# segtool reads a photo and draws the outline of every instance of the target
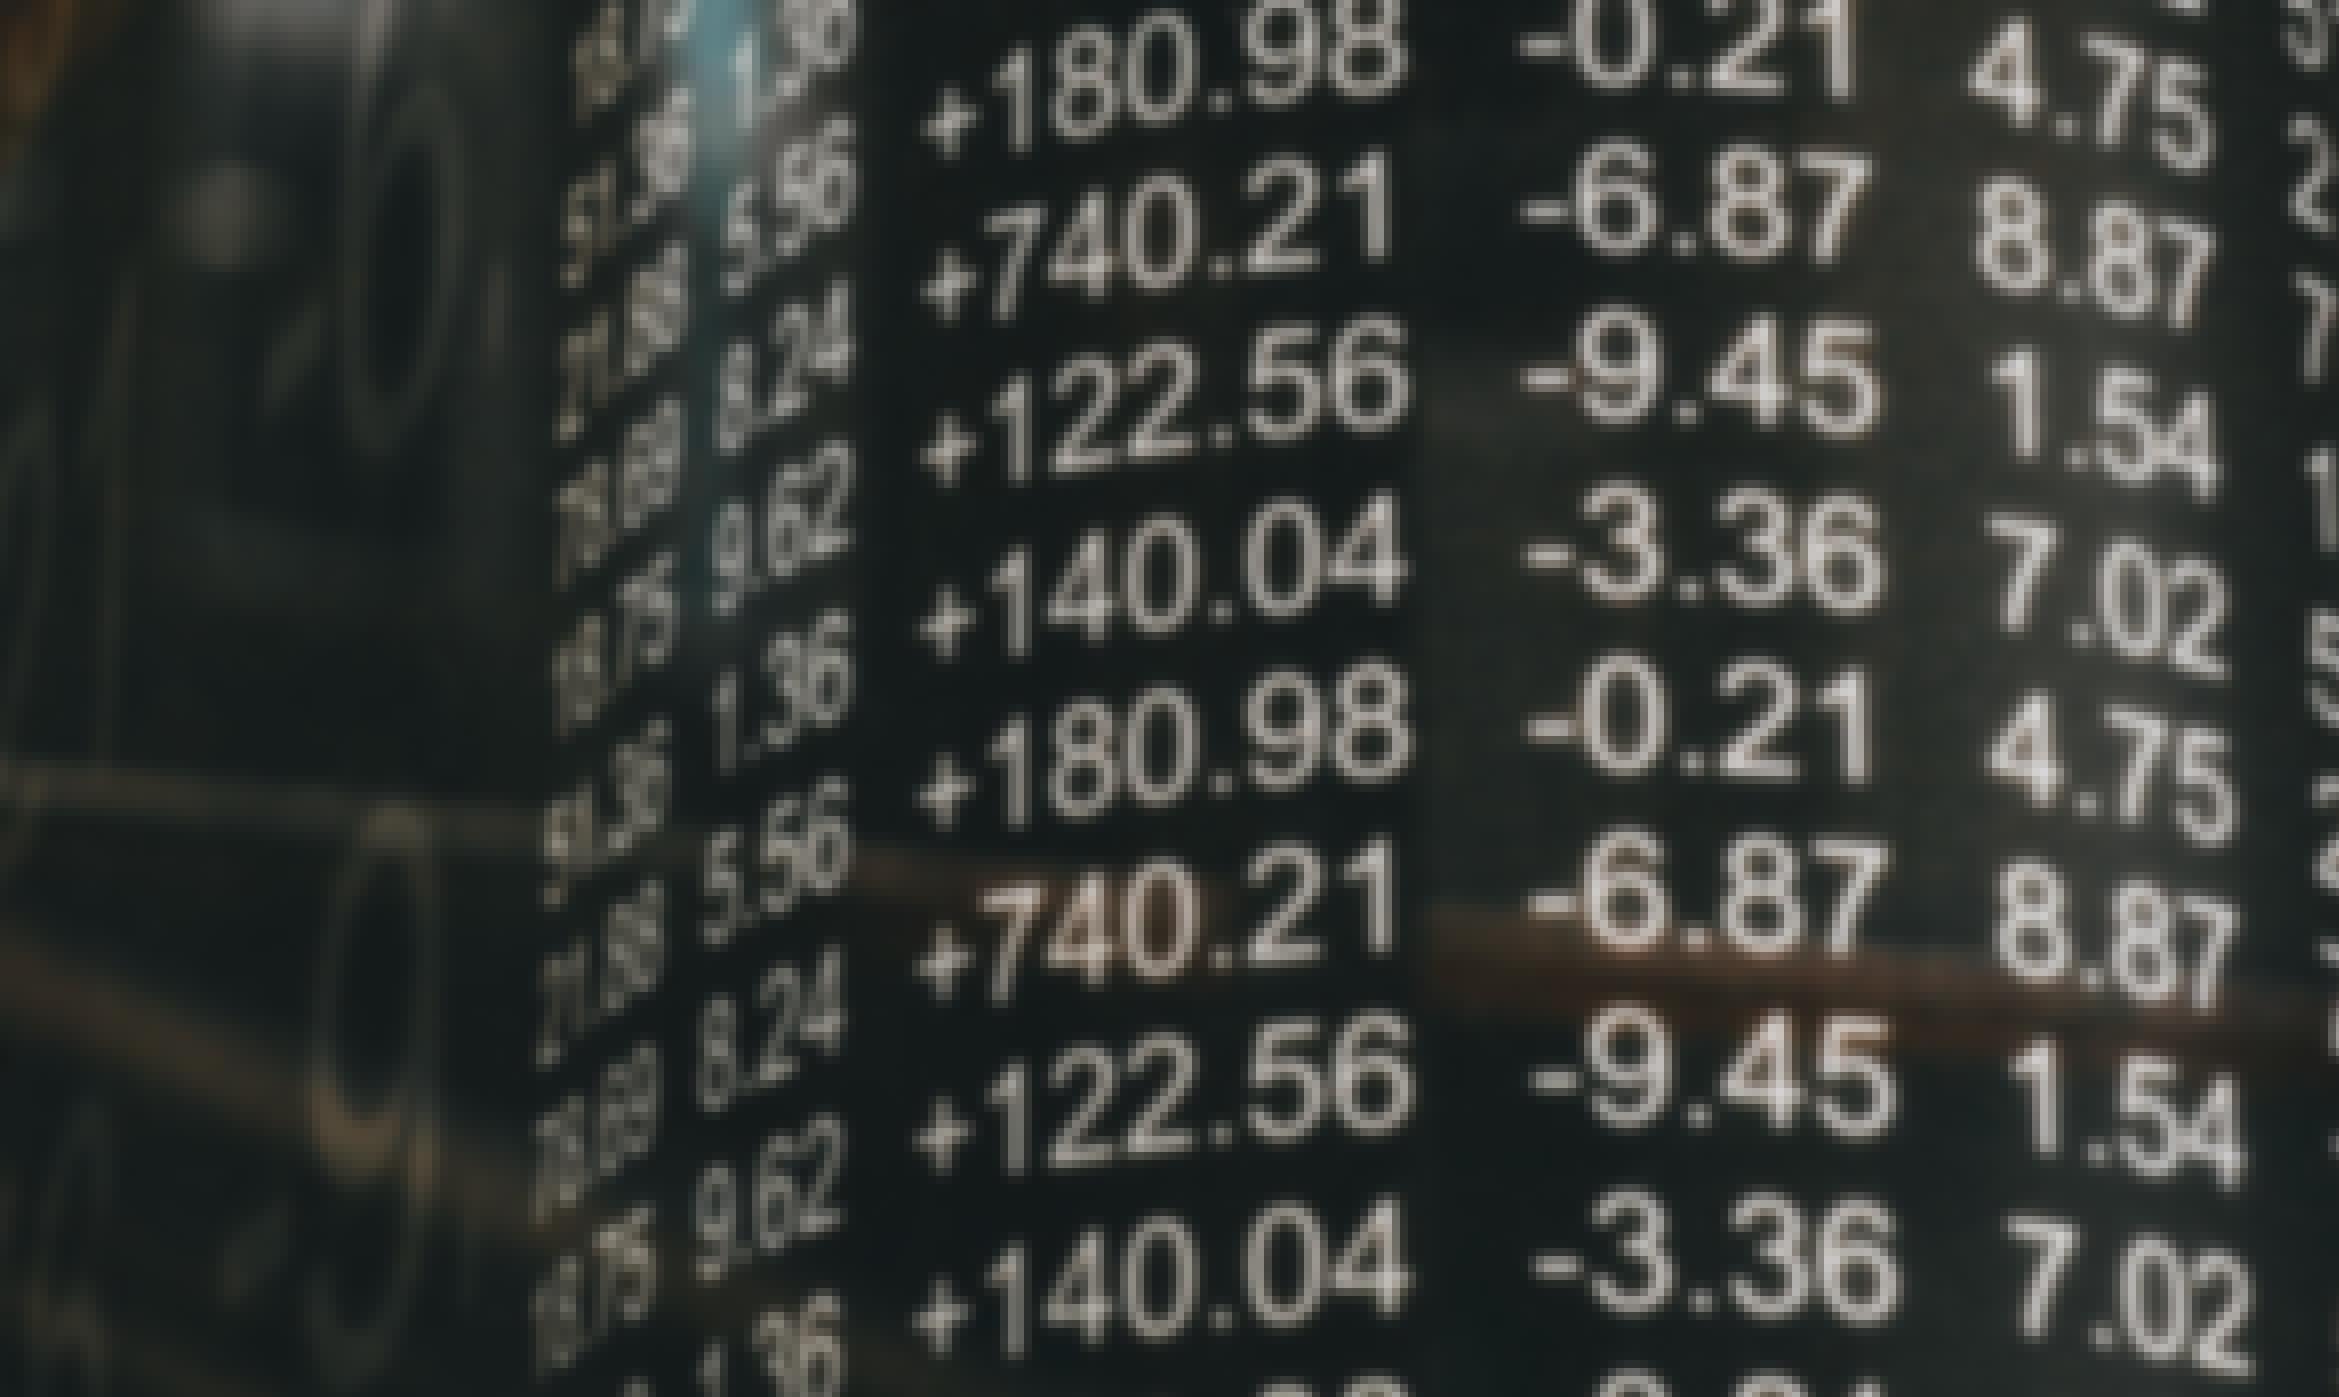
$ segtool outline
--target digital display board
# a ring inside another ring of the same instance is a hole
[[[551,1393],[667,1397],[1127,1391],[1171,1397],[2127,1397],[2328,1391],[2339,1376],[2333,997],[2339,968],[2338,8],[2324,0],[1222,0],[928,4],[859,0],[185,0],[122,8],[6,170],[0,231],[0,1283],[0,1387],[27,1393]]]

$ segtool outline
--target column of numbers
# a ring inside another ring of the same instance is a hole
[[[1415,676],[1387,637],[1412,580],[1397,448],[1417,410],[1409,323],[1388,291],[1405,246],[1397,211],[1406,168],[1376,130],[1409,88],[1415,62],[1406,6],[1396,0],[1256,0],[1240,5],[1152,8],[1113,20],[998,35],[935,86],[917,135],[932,172],[971,191],[964,226],[940,228],[916,293],[937,341],[986,371],[954,374],[916,463],[936,516],[1010,523],[943,550],[913,637],[938,682],[967,697],[909,799],[935,840],[990,848],[978,886],[936,923],[912,972],[937,1014],[933,1032],[993,1047],[933,1098],[908,1143],[941,1191],[1005,1188],[997,1235],[934,1275],[907,1324],[942,1362],[1112,1362],[1168,1348],[1248,1372],[1261,1391],[1391,1397],[1408,1389],[1402,1372],[1363,1365],[1302,1377],[1225,1354],[1308,1354],[1332,1326],[1394,1332],[1416,1289],[1406,1196],[1392,1188],[1326,1193],[1281,1159],[1378,1158],[1404,1141],[1420,1106],[1411,1016],[1378,994],[1324,1013],[1324,986],[1386,983],[1402,949],[1404,843],[1391,802],[1417,761]],[[1034,1187],[1095,1201],[1074,1228]]]
[[[1565,420],[1573,513],[1523,541],[1518,564],[1554,608],[1591,616],[1573,681],[1520,721],[1523,744],[1612,812],[1521,906],[1526,925],[1594,961],[1694,978],[1860,965],[1895,863],[1892,842],[1859,816],[1881,773],[1876,736],[1887,691],[1860,654],[1897,586],[1881,496],[1856,468],[1892,413],[1875,318],[1831,292],[1840,267],[1861,260],[1868,214],[1883,175],[1861,136],[1863,10],[1850,4],[1688,8],[1579,0],[1515,37],[1516,56],[1565,104],[1591,114],[1516,211],[1540,251],[1599,291],[1561,318],[1516,375],[1526,411]],[[1590,1004],[1572,1049],[1531,1069],[1521,1110],[1567,1112],[1620,1162],[1709,1139],[1736,1167],[1767,1141],[1821,1143],[1859,1158],[1893,1138],[1903,1109],[1891,1016],[1860,1005],[1755,1005],[1714,1016],[1643,995]],[[1528,1272],[1551,1300],[1615,1326],[1684,1319],[1702,1333],[1819,1326],[1855,1338],[1892,1327],[1906,1297],[1896,1200],[1866,1191],[1806,1195],[1759,1186],[1751,1168],[1745,1189],[1691,1201],[1648,1179],[1623,1176],[1582,1202],[1577,1232],[1533,1253]],[[1755,1367],[1719,1389],[1743,1397],[1840,1391],[1881,1397],[1882,1379]],[[1614,1364],[1587,1389],[1601,1397],[1668,1397],[1682,1387],[1658,1365]],[[1696,799],[1729,816],[1688,826],[1623,811]],[[1728,637],[1706,663],[1661,642],[1687,625]],[[1791,102],[1824,118],[1792,124],[1761,119]],[[1722,476],[1699,464],[1719,451],[1747,462]],[[1661,101],[1697,118],[1653,119]],[[1841,811],[1817,824],[1784,811]]]
[[[1979,288],[2005,308],[2020,337],[1993,349],[1981,375],[2003,415],[2003,476],[1979,522],[2003,561],[1994,630],[2045,682],[2019,684],[1981,743],[1981,768],[1997,797],[2025,813],[1995,877],[1987,945],[1995,968],[2022,989],[2139,1020],[2217,1014],[2227,1003],[2227,967],[2248,932],[2247,906],[2223,864],[2246,815],[2225,714],[2235,673],[2225,631],[2236,606],[2226,561],[2200,547],[2225,493],[2219,395],[2197,378],[2190,343],[2215,314],[2226,235],[2203,192],[2223,159],[2218,95],[2202,50],[2204,5],[2167,3],[2100,17],[2009,14],[1995,22],[1967,72],[1967,96],[2039,163],[2074,172],[2056,185],[2020,168],[1989,176],[1974,192],[1972,255]],[[2049,1025],[2018,1040],[2005,1066],[2044,1196],[2069,1193],[2069,1170],[2145,1194],[2107,1221],[2066,1205],[2017,1208],[2001,1221],[2020,1291],[2009,1317],[2023,1342],[2089,1352],[2101,1362],[2234,1381],[2254,1374],[2251,1266],[2196,1198],[2235,1195],[2249,1176],[2245,1082],[2239,1072],[2136,1033],[2113,1054],[2074,1051],[2069,1029]]]

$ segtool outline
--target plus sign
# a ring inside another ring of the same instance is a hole
[[[935,436],[923,452],[922,463],[944,489],[955,488],[962,465],[979,450],[979,443],[965,428],[955,414],[945,414],[938,424]]]
[[[937,1174],[948,1175],[953,1168],[956,1154],[974,1134],[974,1128],[960,1117],[946,1097],[936,1097],[928,1121],[913,1137],[913,1146],[925,1156],[931,1169]]]
[[[927,1303],[912,1319],[912,1325],[926,1340],[931,1350],[938,1356],[946,1356],[951,1349],[956,1333],[972,1316],[971,1308],[957,1298],[946,1277],[935,1278]]]
[[[940,662],[947,664],[956,661],[960,641],[976,624],[979,614],[961,600],[955,589],[946,585],[938,593],[933,609],[921,627],[921,634]]]
[[[966,102],[956,85],[943,88],[938,106],[924,127],[924,134],[945,161],[956,161],[961,153],[961,142],[964,136],[980,124],[980,111]]]
[[[947,1003],[954,998],[959,976],[975,965],[976,957],[957,937],[955,928],[948,924],[937,927],[932,946],[916,967],[914,973],[925,982],[938,1001]]]
[[[938,828],[948,830],[954,826],[960,805],[975,792],[974,784],[963,772],[950,754],[944,753],[936,759],[933,776],[917,798],[919,805],[924,808]]]
[[[943,322],[954,323],[958,320],[964,299],[979,285],[979,277],[954,246],[944,248],[938,258],[935,273],[923,288],[923,297]]]

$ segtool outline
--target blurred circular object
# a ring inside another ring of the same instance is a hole
[[[227,274],[264,264],[275,252],[285,235],[286,212],[283,197],[272,178],[251,162],[227,158],[198,170],[184,184],[173,208],[174,231],[189,260],[214,272]]]

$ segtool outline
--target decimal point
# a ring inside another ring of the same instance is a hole
[[[2094,792],[2083,791],[2075,794],[2072,799],[2071,808],[2076,815],[2083,819],[2094,819],[2100,816],[2102,808],[2101,798]]]
[[[1210,1140],[1213,1148],[1223,1150],[1231,1148],[1235,1142],[1237,1133],[1234,1126],[1229,1122],[1222,1121],[1214,1124],[1210,1132]]]
[[[1239,782],[1235,774],[1227,769],[1215,772],[1211,780],[1211,790],[1214,796],[1222,799],[1231,797],[1237,793]]]
[[[1675,65],[1669,69],[1668,80],[1672,88],[1683,91],[1691,90],[1699,86],[1699,76],[1695,69],[1688,65]]]
[[[1230,424],[1221,423],[1213,426],[1210,431],[1210,441],[1214,449],[1221,450],[1230,449],[1236,445],[1239,439],[1236,429]]]
[[[1218,281],[1227,281],[1232,279],[1235,270],[1233,258],[1220,254],[1211,260],[1209,271],[1211,277]]]
[[[1682,934],[1682,943],[1689,951],[1702,951],[1709,948],[1711,939],[1709,931],[1705,927],[1692,925],[1684,928]]]
[[[2065,454],[2065,462],[2071,470],[2085,472],[2093,466],[2094,453],[2088,445],[2082,443],[2070,447]]]
[[[1701,250],[1700,241],[1694,233],[1685,231],[1675,234],[1672,240],[1672,249],[1675,255],[1682,258],[1691,258],[1697,256]]]
[[[2053,119],[2052,128],[2055,138],[2066,142],[2076,140],[2080,133],[2080,122],[2075,116],[2068,114],[2060,114]]]
[[[2094,627],[2088,621],[2080,620],[2073,622],[2070,628],[2070,639],[2073,646],[2080,649],[2092,648],[2096,639]]]
[[[2110,1148],[2104,1140],[2090,1140],[2086,1148],[2086,1155],[2089,1165],[2102,1167],[2108,1164],[2111,1158]]]
[[[1711,1129],[1714,1122],[1713,1109],[1707,1102],[1693,1102],[1684,1109],[1682,1118],[1685,1126],[1692,1131],[1703,1132]]]
[[[1676,586],[1676,597],[1684,605],[1698,605],[1704,601],[1704,584],[1695,578],[1684,578]]]
[[[1211,963],[1214,969],[1221,972],[1231,972],[1235,966],[1235,954],[1231,947],[1221,946],[1214,950],[1211,959]]]
[[[2106,982],[2104,971],[2099,966],[2088,966],[2081,972],[2080,979],[2083,988],[2091,992],[2101,992],[2105,987]]]
[[[1224,1333],[1233,1331],[1237,1323],[1237,1318],[1231,1307],[1222,1305],[1214,1307],[1210,1313],[1210,1325],[1215,1332]]]
[[[1683,751],[1679,758],[1679,768],[1684,775],[1693,777],[1703,775],[1707,765],[1705,756],[1702,752],[1692,749]]]
[[[1237,618],[1237,608],[1231,600],[1221,598],[1212,603],[1209,613],[1212,624],[1223,627],[1233,624]]]
[[[2098,1323],[2091,1328],[2090,1341],[2097,1350],[2110,1351],[2119,1347],[2119,1339],[2116,1327],[2109,1323]]]
[[[2085,288],[2076,278],[2062,281],[2059,288],[2059,295],[2064,302],[2074,304],[2081,302],[2085,297]]]
[[[1683,399],[1676,402],[1673,409],[1673,415],[1677,423],[1685,427],[1694,425],[1702,420],[1703,407],[1696,399]]]
[[[1701,1287],[1690,1292],[1688,1299],[1689,1307],[1695,1315],[1709,1315],[1715,1310],[1716,1299],[1712,1291]]]
[[[1208,99],[1208,108],[1212,114],[1220,116],[1230,115],[1235,110],[1237,103],[1235,95],[1230,89],[1220,88],[1212,91]]]

